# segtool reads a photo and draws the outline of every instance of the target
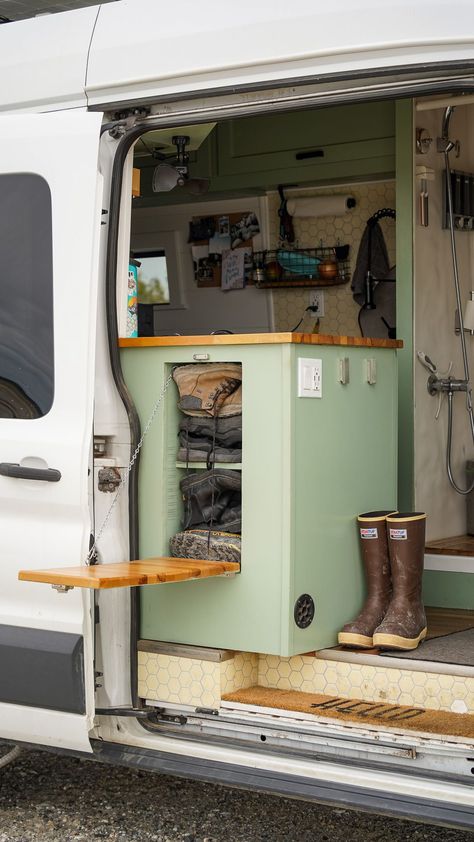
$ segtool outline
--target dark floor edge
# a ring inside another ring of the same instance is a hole
[[[302,776],[287,775],[228,763],[220,763],[198,758],[180,756],[170,753],[130,746],[92,741],[95,757],[104,762],[226,786],[310,801],[329,806],[369,812],[392,817],[468,830],[474,830],[474,811],[466,806],[441,804],[432,800],[400,795],[356,786],[342,786],[332,782],[309,779]]]

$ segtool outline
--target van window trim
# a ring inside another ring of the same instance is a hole
[[[130,108],[135,115],[139,110],[142,116],[148,116],[153,107],[168,106],[162,113],[153,115],[161,118],[171,117],[171,125],[180,114],[186,114],[189,109],[171,113],[169,105],[180,104],[184,110],[188,102],[193,111],[193,119],[202,109],[202,105],[195,109],[195,101],[214,100],[221,98],[237,99],[244,94],[247,98],[245,103],[249,108],[260,105],[268,109],[269,103],[262,101],[262,94],[279,90],[282,96],[285,88],[289,93],[312,86],[317,86],[313,93],[314,105],[325,106],[391,98],[398,99],[440,93],[457,93],[474,89],[474,60],[457,60],[376,67],[371,70],[365,69],[336,73],[289,78],[283,77],[272,82],[262,81],[185,92],[181,95],[173,93],[146,97],[135,96],[119,101],[106,101],[89,105],[88,110],[104,112],[119,116],[119,111]],[[270,105],[277,105],[280,99],[272,96]],[[333,91],[330,89],[333,84],[345,86]],[[371,80],[378,80],[378,84],[371,85]],[[357,82],[360,86],[350,85]],[[394,77],[392,82],[388,77]],[[251,94],[255,95],[252,101]]]
[[[235,89],[234,94],[237,104],[231,107],[225,105],[223,114],[220,107],[199,107],[189,112],[172,112],[168,109],[162,114],[130,118],[130,127],[124,127],[124,114],[117,115],[117,120],[108,123],[102,127],[102,132],[109,131],[113,134],[117,125],[122,134],[115,151],[112,168],[109,209],[109,229],[107,243],[105,289],[106,301],[106,319],[110,361],[113,378],[127,413],[130,425],[130,456],[134,454],[141,435],[141,427],[138,413],[126,385],[121,365],[118,337],[118,318],[116,289],[117,279],[120,211],[122,199],[124,168],[129,151],[141,135],[151,130],[181,125],[188,125],[216,120],[229,120],[237,117],[252,116],[262,111],[269,113],[268,106],[258,102],[238,102],[242,89]],[[372,91],[360,92],[356,101],[349,91],[342,90],[336,101],[329,103],[321,96],[315,95],[314,102],[305,101],[304,105],[296,96],[281,102],[277,97],[271,104],[273,113],[286,113],[296,108],[320,108],[328,105],[361,103],[373,100],[409,98],[445,93],[474,92],[474,75],[467,84],[464,80],[439,79],[426,90],[425,86],[414,81],[405,89],[402,96],[393,88],[381,86],[376,95]],[[137,642],[139,638],[139,590],[131,587],[130,602],[130,653],[131,697],[134,708],[139,706],[138,681]],[[129,534],[129,558],[139,558],[138,482],[140,455],[130,470],[128,486]],[[467,64],[474,74],[474,61]],[[426,66],[422,65],[421,69],[426,72]]]

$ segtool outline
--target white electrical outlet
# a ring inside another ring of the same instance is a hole
[[[311,290],[309,294],[309,306],[317,307],[317,311],[313,314],[320,318],[324,316],[324,291],[320,289],[316,290]]]
[[[318,398],[322,398],[322,359],[298,358],[298,397]]]

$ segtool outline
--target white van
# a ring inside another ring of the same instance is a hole
[[[319,11],[311,2],[180,3],[179,10],[147,0],[117,2],[0,26],[0,251],[2,262],[0,325],[0,741],[9,746],[46,747],[114,763],[463,828],[474,828],[474,555],[469,496],[474,429],[471,398],[474,196],[474,25],[471,3],[437,4],[396,0],[382,8],[339,0]],[[421,628],[406,646],[377,645],[375,633],[361,646],[338,644],[338,633],[360,610],[366,593],[355,518],[376,510],[427,513],[426,547],[421,545],[428,634]],[[240,454],[216,451],[217,419],[211,453],[192,458],[186,384],[180,392],[181,366],[188,372],[229,371],[241,390]],[[239,527],[234,529],[215,507],[219,481],[239,484]],[[190,487],[211,475],[212,515],[192,511]],[[226,549],[222,557],[211,554],[211,537],[223,532]]]

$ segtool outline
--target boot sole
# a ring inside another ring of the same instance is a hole
[[[425,627],[416,638],[405,638],[395,635],[380,633],[374,634],[373,641],[374,647],[387,648],[405,651],[415,649],[426,636],[427,632],[427,628]]]
[[[373,648],[373,638],[371,637],[353,633],[340,632],[338,635],[338,643],[341,645],[349,646],[357,648]]]

